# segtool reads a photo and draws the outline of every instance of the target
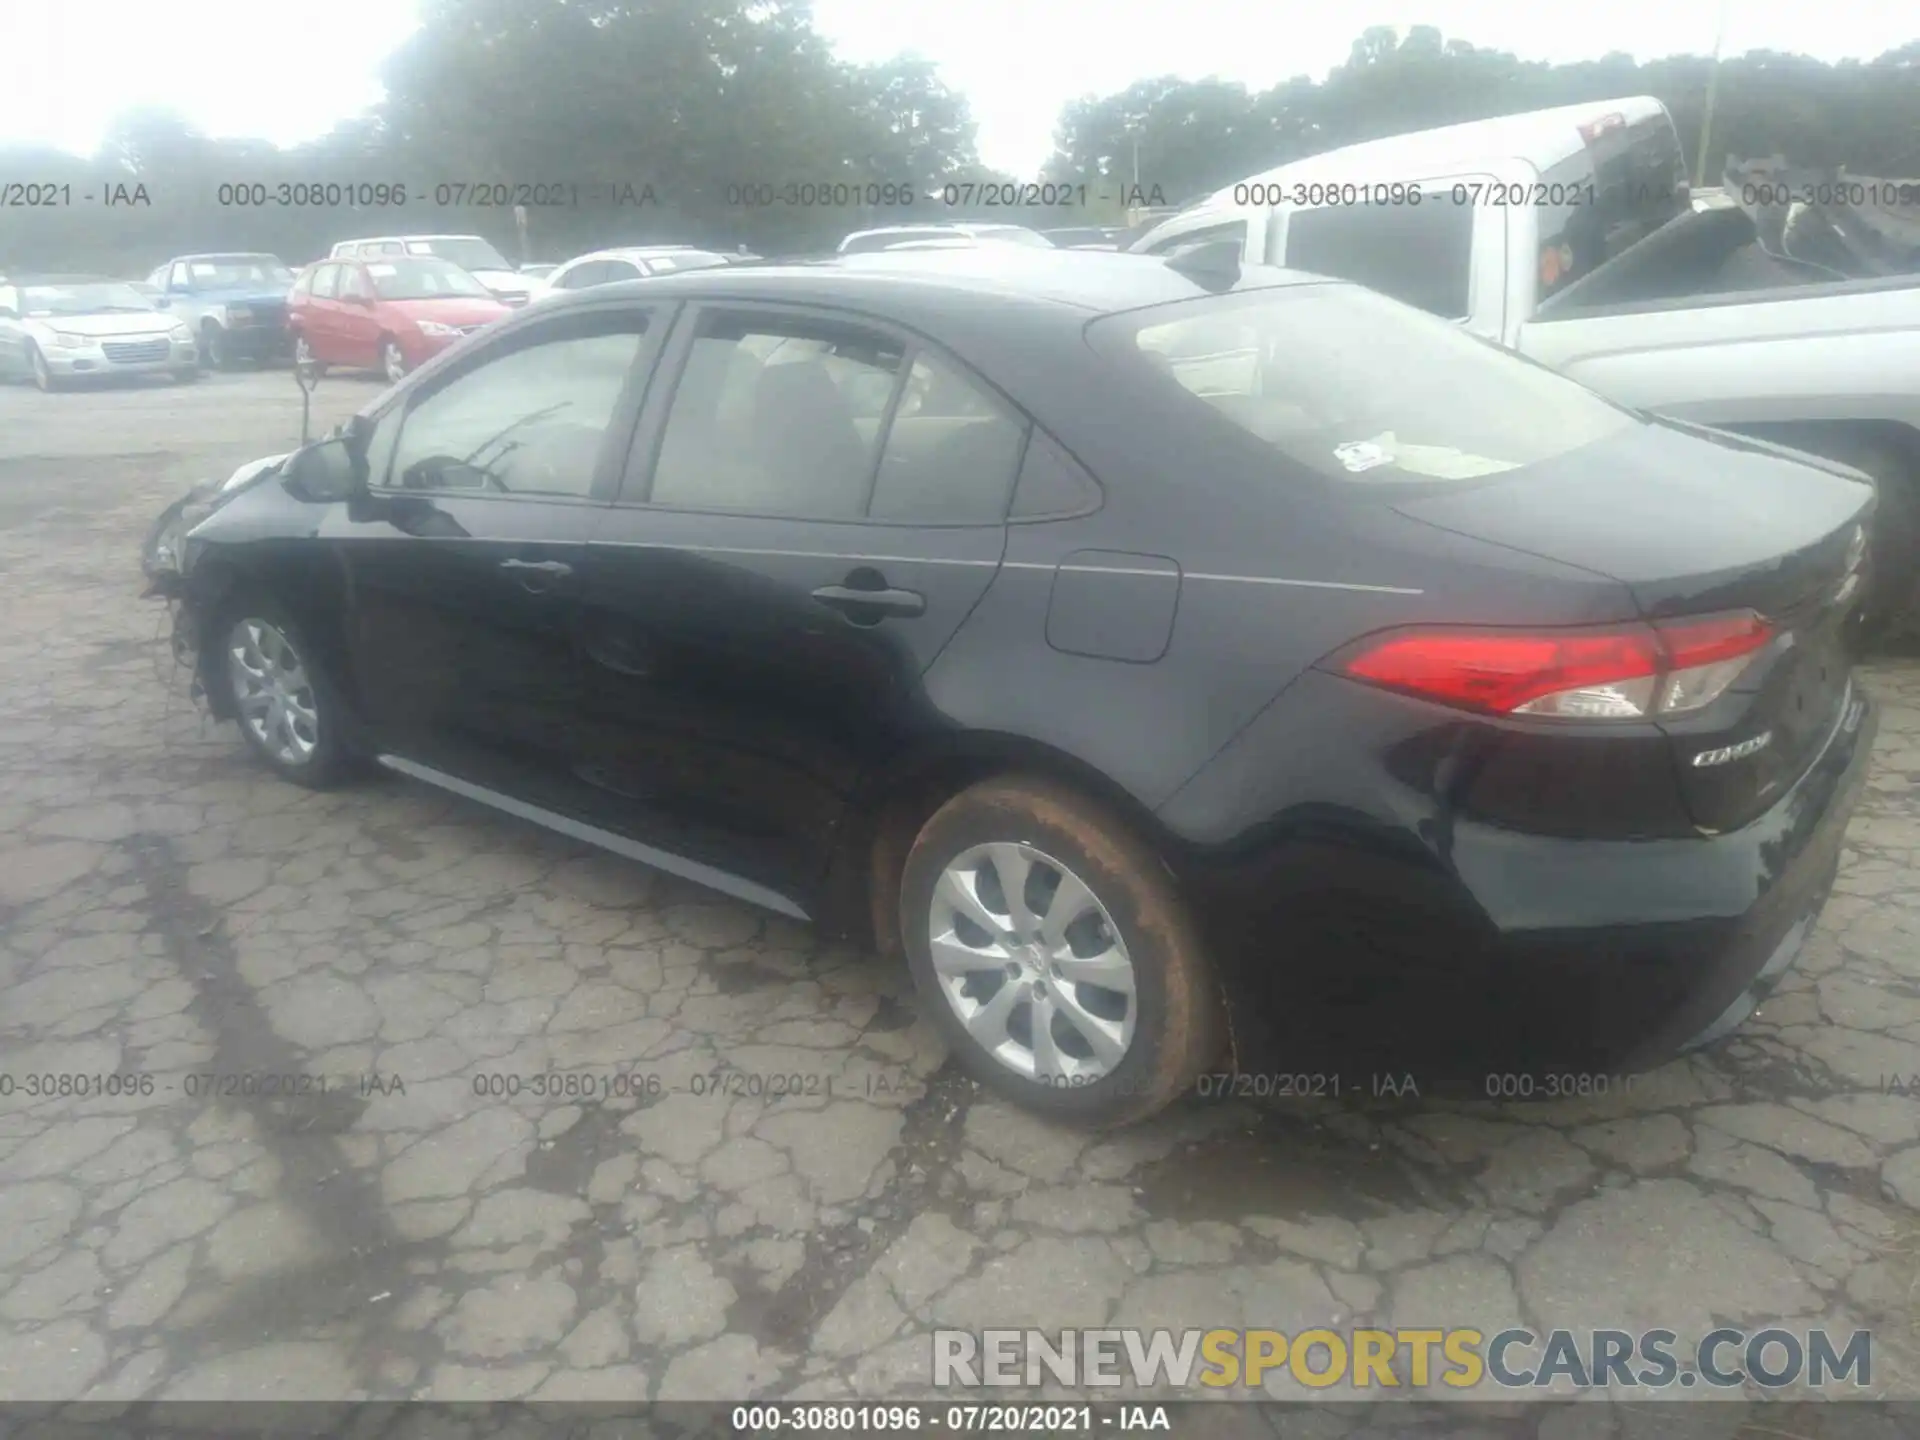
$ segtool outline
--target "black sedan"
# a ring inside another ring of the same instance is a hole
[[[1846,654],[1873,494],[1854,471],[1633,413],[1395,302],[1350,285],[1212,260],[986,247],[705,271],[597,288],[530,309],[447,350],[329,438],[229,490],[178,549],[179,643],[215,711],[287,780],[329,786],[369,761],[907,959],[927,1009],[971,1072],[1037,1111],[1103,1125],[1145,1116],[1212,1075],[1255,1093],[1362,1094],[1460,1082],[1492,1094],[1583,1092],[1736,1027],[1794,955],[1828,892],[1874,728]]]

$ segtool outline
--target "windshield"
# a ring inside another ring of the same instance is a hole
[[[489,298],[490,293],[483,284],[458,265],[430,257],[396,257],[389,259],[369,262],[366,267],[379,298],[386,300],[419,300],[449,298]]]
[[[1471,479],[1545,461],[1631,427],[1635,417],[1562,376],[1522,360],[1453,326],[1372,291],[1349,284],[1293,285],[1130,313],[1095,323],[1095,342],[1136,363],[1143,362],[1232,424],[1327,478],[1369,484]]]
[[[293,271],[275,256],[260,254],[197,257],[186,262],[190,281],[194,289],[241,289],[245,288],[276,289],[290,286],[294,278]]]
[[[151,312],[156,308],[147,298],[127,284],[119,282],[81,282],[68,284],[25,287],[22,298],[22,314],[27,317],[51,317],[123,312]]]
[[[442,257],[468,270],[512,271],[513,267],[490,243],[479,237],[432,237],[406,241],[409,254]]]

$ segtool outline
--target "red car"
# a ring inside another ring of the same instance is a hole
[[[467,271],[446,260],[426,255],[324,260],[306,268],[289,293],[288,322],[298,359],[346,367],[377,369],[393,382],[465,335],[513,312]]]

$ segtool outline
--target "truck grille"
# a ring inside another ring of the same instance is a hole
[[[170,346],[169,338],[163,337],[126,341],[106,341],[102,343],[102,350],[107,360],[114,363],[130,364],[163,361],[168,357]]]

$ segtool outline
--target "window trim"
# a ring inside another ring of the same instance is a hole
[[[1037,425],[1032,416],[974,368],[938,344],[898,324],[866,312],[824,305],[728,296],[688,300],[655,369],[664,382],[650,387],[627,454],[619,488],[611,503],[621,509],[787,523],[873,526],[880,529],[975,530],[1005,526],[1018,486],[1019,471]],[[771,318],[869,330],[901,344],[902,362],[878,430],[864,508],[870,505],[891,427],[915,359],[923,353],[949,367],[984,394],[1022,427],[1022,439],[1018,463],[998,520],[958,522],[875,520],[866,515],[839,517],[655,504],[650,496],[671,407],[695,344],[709,317],[718,315]]]
[[[414,374],[424,380],[404,385],[385,402],[364,413],[376,426],[398,410],[400,433],[388,458],[388,473],[414,408],[485,366],[526,348],[553,342],[555,332],[588,325],[609,316],[644,321],[641,343],[604,429],[589,491],[582,495],[524,492],[458,491],[458,498],[504,502],[607,507],[617,494],[632,442],[633,431],[668,340],[678,324],[677,307],[669,303],[617,301],[541,313],[522,312],[526,321],[489,337],[485,343],[441,369],[434,360]],[[408,492],[368,475],[368,488],[381,496],[447,492]]]

